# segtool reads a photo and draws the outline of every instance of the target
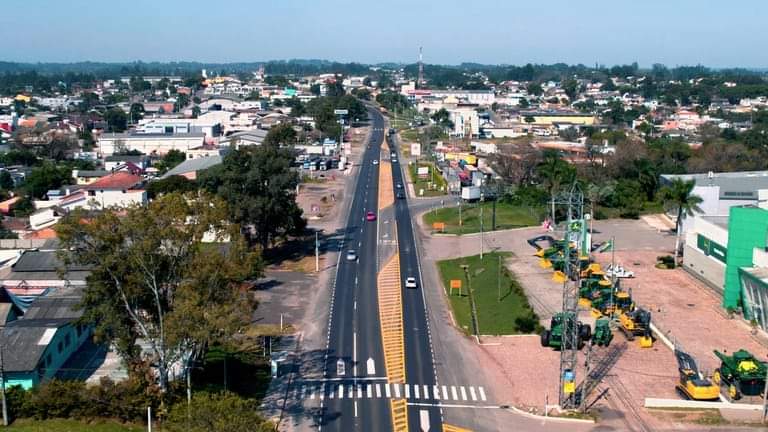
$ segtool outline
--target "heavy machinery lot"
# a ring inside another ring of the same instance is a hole
[[[606,267],[613,259],[635,273],[635,278],[626,280],[623,286],[632,289],[632,295],[639,305],[651,311],[654,324],[671,340],[695,358],[701,371],[709,375],[720,364],[713,353],[715,349],[729,353],[744,348],[763,360],[768,352],[757,335],[752,335],[748,324],[738,319],[729,319],[719,305],[718,295],[681,269],[663,270],[654,267],[656,256],[670,254],[675,237],[643,222],[623,221],[595,221],[593,242],[601,242],[615,237],[615,252],[595,254],[596,261]],[[689,416],[672,416],[667,413],[648,410],[643,407],[645,397],[675,399],[680,398],[674,386],[679,383],[678,365],[674,352],[659,340],[650,348],[639,348],[637,341],[628,342],[623,334],[614,330],[614,339],[609,347],[595,347],[592,352],[591,368],[602,368],[602,382],[591,394],[589,401],[602,394],[595,407],[602,423],[617,430],[644,430],[695,429],[701,425],[686,423],[691,420]],[[531,411],[542,412],[547,398],[552,405],[557,404],[559,363],[559,352],[541,347],[538,335],[509,337],[482,337],[477,349],[493,360],[497,386],[494,390],[502,400]],[[541,268],[527,239],[547,233],[539,227],[484,234],[483,246],[486,251],[499,250],[513,253],[506,261],[507,268],[515,274],[544,326],[548,328],[551,315],[561,310],[562,285],[552,281],[552,271]],[[473,255],[480,251],[480,236],[434,236],[425,241],[425,250],[436,258]],[[588,322],[590,312],[582,311],[579,318]],[[577,369],[578,381],[584,377],[583,371]],[[583,364],[585,349],[578,358]]]

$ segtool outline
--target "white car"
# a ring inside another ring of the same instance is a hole
[[[610,277],[623,278],[632,278],[635,276],[633,272],[624,268],[620,265],[613,266],[609,265],[606,269],[606,276]]]
[[[348,250],[346,255],[346,259],[349,261],[354,261],[357,259],[357,255],[355,250]]]
[[[405,287],[408,288],[413,288],[413,289],[417,288],[417,286],[416,279],[413,277],[407,277],[405,281]]]
[[[373,165],[378,165],[379,163],[380,162],[376,159],[375,158],[372,162]]]

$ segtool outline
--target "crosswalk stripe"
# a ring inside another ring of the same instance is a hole
[[[391,396],[391,392],[390,385],[391,384],[387,383],[385,385],[385,392],[386,398],[390,398]]]
[[[483,387],[479,387],[479,391],[480,395],[482,401],[486,401],[486,396]]]
[[[371,398],[372,396],[372,385],[370,384],[369,383],[366,387],[366,396],[367,398]]]
[[[448,391],[447,386],[443,385],[442,388],[442,395],[443,399],[449,399]]]
[[[456,386],[451,386],[451,391],[453,399],[454,400],[458,400],[458,397],[457,390]]]
[[[477,399],[476,393],[474,387],[470,386],[469,388],[470,390],[470,394],[473,401],[476,401]]]
[[[325,384],[322,384],[321,389],[320,395],[320,400],[323,400],[325,396]]]
[[[465,401],[467,400],[467,396],[466,391],[464,386],[461,386],[460,389],[462,400]]]
[[[429,387],[427,385],[423,385],[424,400],[425,399],[429,399]]]
[[[414,396],[417,400],[418,399],[420,398],[419,393],[420,386],[418,385],[414,385]]]
[[[301,388],[301,394],[300,399],[304,399],[305,397],[306,391],[306,387],[304,384]]]
[[[435,399],[441,399],[439,387],[438,385],[434,385],[433,388],[433,395]]]
[[[344,386],[343,384],[339,384],[338,387],[338,399],[342,399],[343,398],[343,394]]]
[[[381,398],[382,393],[381,392],[381,385],[379,384],[375,384],[376,396],[377,398]]]
[[[334,399],[335,395],[335,393],[332,389],[329,393],[328,398],[330,399]]]
[[[316,387],[312,386],[309,391],[310,391],[310,399],[314,399],[315,397],[315,388]]]
[[[363,385],[359,384],[357,386],[357,398],[360,399],[362,398],[362,386]]]
[[[405,390],[405,398],[408,399],[410,398],[410,385],[408,384],[404,384]]]
[[[354,386],[352,385],[350,385],[348,389],[348,398],[352,399],[354,396]]]
[[[400,398],[400,384],[396,383],[395,382],[394,387],[395,398]]]

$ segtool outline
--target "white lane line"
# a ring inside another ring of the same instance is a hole
[[[400,384],[396,383],[393,385],[394,387],[395,398],[400,398]]]
[[[469,386],[471,398],[473,401],[477,401],[477,398],[475,390],[473,386]]]
[[[328,399],[334,399],[335,395],[335,393],[331,387],[331,390],[328,395]]]
[[[357,337],[356,332],[353,332],[353,376],[357,376],[357,347],[356,343]]]
[[[460,389],[462,400],[465,401],[467,400],[467,394],[464,386],[461,386]]]
[[[360,399],[362,398],[362,386],[363,385],[359,384],[357,386],[357,398]]]
[[[358,405],[356,400],[354,403],[354,416],[357,417],[358,417]]]
[[[343,398],[343,394],[344,386],[343,384],[339,384],[338,387],[338,399],[342,399]]]
[[[445,399],[449,399],[449,397],[448,390],[446,385],[443,385],[442,388],[442,398]]]
[[[371,384],[367,384],[366,389],[366,397],[370,399],[371,397],[372,399],[372,386]]]
[[[404,384],[405,390],[405,397],[406,399],[410,398],[410,385],[408,384]]]
[[[441,399],[439,387],[438,385],[434,385],[433,388],[433,395],[435,399]]]
[[[384,384],[385,388],[385,394],[386,398],[390,398],[391,396],[391,392],[390,385],[391,384],[388,383]]]
[[[482,401],[486,401],[486,395],[484,390],[482,386],[479,388],[480,397]]]
[[[324,400],[325,396],[325,384],[324,382],[321,386],[321,391],[319,396],[320,398],[320,400]]]
[[[424,399],[429,399],[429,388],[427,385],[423,385],[423,389]]]
[[[382,398],[381,385],[377,383],[376,385],[375,383],[375,388],[376,398]]]
[[[310,389],[310,396],[309,394],[310,399],[314,399],[315,397],[315,386],[312,386]]]
[[[353,385],[349,385],[348,392],[348,398],[350,399],[354,398],[354,387]]]
[[[417,400],[418,399],[420,398],[419,393],[420,395],[420,386],[418,385],[414,385],[414,396]]]
[[[358,309],[357,308],[357,303],[358,302],[354,301],[353,306],[354,310]]]
[[[451,386],[451,391],[453,400],[458,400],[458,397],[457,390],[456,386]]]

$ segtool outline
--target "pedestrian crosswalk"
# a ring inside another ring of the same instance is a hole
[[[290,395],[294,399],[324,400],[329,399],[385,399],[392,398],[399,399],[403,398],[412,401],[444,401],[467,402],[484,402],[488,400],[485,389],[481,386],[439,385],[409,384],[403,384],[372,382],[353,383],[349,382],[316,382],[308,381],[297,383]]]

